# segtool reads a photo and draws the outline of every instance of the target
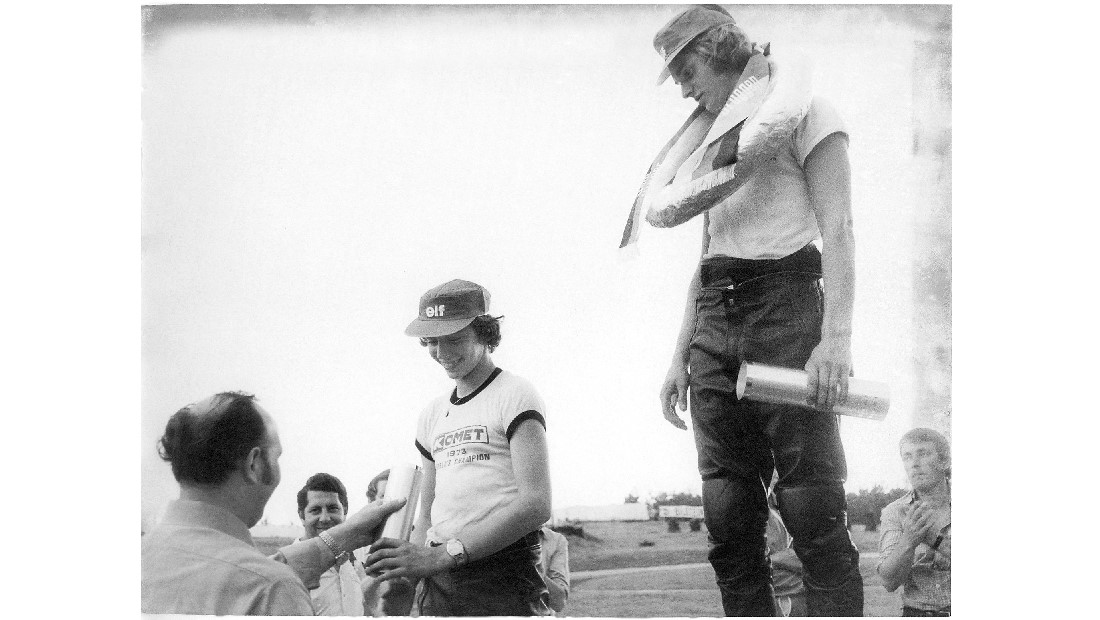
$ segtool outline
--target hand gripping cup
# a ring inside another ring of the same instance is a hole
[[[420,491],[422,472],[420,467],[407,463],[401,463],[390,468],[390,474],[386,486],[384,499],[406,499],[407,503],[399,510],[388,517],[383,528],[381,537],[397,539],[408,541],[413,528]]]
[[[793,405],[813,409],[809,404],[808,376],[805,371],[771,366],[755,363],[743,362],[740,367],[736,388],[737,397],[759,402]],[[830,413],[881,421],[887,416],[890,402],[889,386],[885,383],[851,378],[849,382],[848,397],[844,403],[836,404]]]

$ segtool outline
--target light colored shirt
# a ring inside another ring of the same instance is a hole
[[[163,519],[141,539],[141,571],[142,613],[157,613],[219,615],[313,615],[309,593],[300,579],[288,566],[267,557],[254,547],[250,532],[244,523],[229,511],[205,502],[177,500],[170,503]]]
[[[568,541],[565,536],[546,527],[539,529],[541,548],[541,554],[540,571],[544,579],[555,582],[562,589],[564,594],[560,609],[554,610],[559,612],[563,610],[568,598],[570,583],[570,574],[568,562]]]
[[[324,571],[320,576],[318,586],[309,590],[315,615],[332,616],[364,616],[364,600],[360,578],[354,566],[354,557]],[[293,544],[300,545],[306,541],[299,539]]]
[[[709,210],[709,245],[704,256],[726,256],[749,259],[776,259],[792,254],[820,236],[803,166],[812,149],[827,136],[839,132],[847,136],[846,129],[838,113],[830,103],[819,97],[814,97],[807,114],[800,122],[790,139],[777,153],[775,157],[759,163],[759,167],[734,194]]]
[[[950,570],[951,566],[950,559],[932,549],[929,545],[922,542],[917,547],[914,553],[914,563],[904,584],[903,597],[903,605],[917,609],[938,611],[948,609],[951,603]],[[900,542],[902,534],[902,522],[912,505],[917,499],[916,491],[910,491],[884,508],[881,514],[880,565],[883,560],[890,555]],[[951,534],[949,527],[943,536],[949,542]],[[950,523],[949,507],[937,509],[948,511],[947,522]]]
[[[435,469],[435,494],[431,509],[431,525],[426,534],[428,541],[441,542],[457,536],[469,525],[480,521],[514,501],[520,493],[512,465],[510,440],[518,425],[532,418],[545,427],[545,408],[541,398],[529,382],[499,367],[473,392],[461,398],[453,391],[432,401],[420,415],[415,445],[422,455],[433,461]]]

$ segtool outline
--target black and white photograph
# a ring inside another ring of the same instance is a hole
[[[953,4],[530,4],[464,5],[151,4],[140,6],[140,435],[120,443],[127,452],[140,440],[141,612],[145,614],[659,617],[952,616],[953,216]]]

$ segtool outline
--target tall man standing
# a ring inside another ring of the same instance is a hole
[[[950,616],[951,592],[950,586],[951,552],[950,446],[943,435],[931,429],[917,428],[906,433],[900,441],[900,452],[912,490],[884,508],[881,517],[880,561],[878,571],[887,590],[891,592],[904,585],[902,616]]]
[[[705,222],[701,261],[690,281],[686,307],[670,369],[659,393],[663,414],[676,428],[687,429],[675,409],[687,410],[688,386],[710,544],[709,556],[727,615],[773,616],[775,611],[765,537],[768,507],[765,491],[775,469],[779,510],[793,538],[793,548],[803,563],[809,615],[862,616],[863,590],[856,548],[847,532],[845,495],[846,463],[836,416],[826,412],[847,397],[854,288],[854,255],[846,129],[836,110],[826,100],[810,94],[808,74],[799,63],[751,42],[729,13],[715,5],[687,7],[656,33],[653,44],[667,65],[661,81],[671,75],[685,97],[699,104],[650,169],[623,237],[624,246],[635,239],[640,211],[656,227],[676,226],[702,213]],[[736,400],[736,371],[744,360],[807,370],[812,404],[824,411]]]
[[[404,500],[369,505],[314,540],[280,549],[273,560],[255,549],[249,530],[261,517],[266,504],[281,478],[279,464],[282,448],[273,418],[248,394],[227,391],[181,409],[171,417],[157,446],[162,458],[169,462],[180,489],[179,499],[170,503],[162,520],[141,539],[141,608],[143,613],[222,615],[314,615],[306,584],[313,585],[344,551],[372,543],[373,532],[386,517],[404,505]]]

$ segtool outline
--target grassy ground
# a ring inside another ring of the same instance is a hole
[[[697,567],[628,572],[617,574],[582,574],[588,571],[657,567],[706,563],[707,543],[705,526],[700,532],[691,532],[685,525],[680,533],[669,533],[665,521],[584,523],[585,539],[569,536],[569,565],[574,575],[568,604],[564,615],[577,617],[722,617],[721,601],[711,568],[707,565]],[[886,593],[875,571],[877,557],[864,555],[860,562],[865,588],[865,616],[900,616],[900,593]],[[852,532],[853,540],[863,554],[877,553],[878,537],[876,533]],[[279,538],[255,538],[256,546],[267,555],[293,541]],[[642,541],[652,542],[653,546],[641,546]]]
[[[583,575],[584,571],[637,567],[667,567],[677,564],[706,562],[706,532],[689,532],[686,527],[680,533],[668,533],[666,524],[662,521],[635,523],[584,523],[586,539],[569,537],[571,571],[578,574],[574,576],[565,615],[579,617],[722,617],[721,601],[710,565],[695,567],[607,574]],[[886,593],[875,572],[876,557],[864,555],[860,562],[865,588],[865,616],[900,616],[900,599],[897,593]],[[863,554],[877,551],[877,533],[853,532],[853,538]],[[643,540],[654,542],[653,546],[639,547]]]

